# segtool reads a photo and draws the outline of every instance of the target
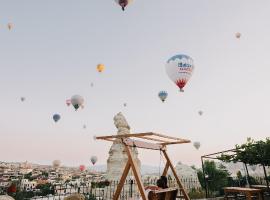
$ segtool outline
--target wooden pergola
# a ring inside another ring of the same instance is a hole
[[[116,141],[116,140],[121,142],[125,148],[128,158],[128,160],[126,164],[120,180],[115,193],[112,200],[118,200],[125,181],[128,174],[131,169],[137,182],[139,191],[141,195],[143,200],[149,200],[146,194],[138,167],[132,155],[131,151],[131,147],[144,148],[142,149],[158,150],[162,152],[166,160],[166,164],[162,174],[164,176],[166,176],[169,168],[173,171],[172,172],[175,177],[180,190],[182,193],[185,200],[190,200],[190,199],[181,182],[177,175],[176,171],[167,153],[167,145],[177,144],[190,143],[190,140],[173,137],[151,132],[144,133],[138,133],[118,135],[102,136],[96,137],[96,139],[104,140],[112,142]]]

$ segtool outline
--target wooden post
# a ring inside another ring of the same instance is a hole
[[[206,181],[206,177],[204,164],[203,157],[201,157],[202,169],[204,180],[205,187],[205,191],[206,199],[208,198],[208,178]]]
[[[137,182],[138,188],[142,197],[142,200],[148,200],[148,198],[145,192],[145,191],[141,177],[139,173],[139,170],[137,165],[133,158],[132,154],[131,153],[130,147],[126,145],[124,141],[123,142],[123,138],[122,141],[125,147],[125,149],[127,153],[129,161],[130,164],[135,178]],[[115,200],[117,200],[116,198]]]
[[[170,158],[169,158],[167,153],[166,150],[162,150],[163,153],[166,159],[168,164],[172,171],[175,177],[181,192],[183,193],[185,200],[190,200],[190,199],[182,184],[181,185],[181,181],[180,181],[176,172],[171,162]]]
[[[167,161],[166,164],[162,174],[162,176],[166,176],[169,168],[169,163]]]
[[[263,163],[262,167],[263,166],[264,173],[267,186],[268,191],[270,191],[268,178],[267,177],[266,168],[265,170],[265,166]]]
[[[113,197],[113,200],[118,200],[119,197],[121,193],[121,191],[124,185],[125,181],[130,169],[131,165],[129,160],[128,160],[125,167],[119,183],[117,187],[116,191]]]

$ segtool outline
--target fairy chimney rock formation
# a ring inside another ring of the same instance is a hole
[[[123,171],[128,159],[127,154],[123,145],[120,140],[121,139],[116,139],[113,143],[110,149],[109,153],[109,157],[107,160],[107,179],[110,181],[116,181],[120,180]],[[118,131],[117,132],[118,135],[129,134],[130,134],[130,127],[122,113],[118,113],[114,118],[114,123]],[[140,161],[138,158],[138,152],[136,147],[132,148],[131,149],[131,150],[133,157],[139,168],[140,168]],[[131,174],[129,174],[127,178],[127,179],[132,178]]]

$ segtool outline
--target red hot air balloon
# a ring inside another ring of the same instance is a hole
[[[115,0],[117,4],[119,4],[121,7],[124,12],[126,6],[130,3],[131,3],[132,0]]]
[[[66,105],[69,106],[70,106],[71,102],[71,100],[69,99],[66,100]]]
[[[85,170],[85,165],[80,165],[79,168],[81,172]]]

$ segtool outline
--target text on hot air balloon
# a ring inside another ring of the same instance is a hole
[[[178,67],[183,68],[190,68],[193,66],[191,64],[179,62],[178,65]]]

